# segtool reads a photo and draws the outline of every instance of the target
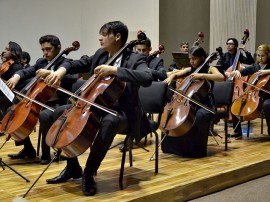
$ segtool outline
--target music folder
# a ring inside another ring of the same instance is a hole
[[[189,57],[188,53],[182,52],[173,52],[172,55],[174,59],[174,60],[176,63],[177,68],[180,69],[183,67],[189,67],[191,66],[189,61]]]

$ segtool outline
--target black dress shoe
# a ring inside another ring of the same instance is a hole
[[[42,155],[41,157],[40,164],[44,164],[42,165],[49,164],[51,161],[51,156],[49,155],[44,155],[46,156]]]
[[[242,133],[236,133],[228,136],[234,138],[238,138],[242,137]]]
[[[31,150],[27,151],[29,150],[22,149],[19,153],[15,154],[8,154],[8,158],[9,157],[12,159],[21,159],[32,158],[36,158],[36,153],[35,149]]]
[[[80,167],[77,169],[73,171],[68,170],[67,167],[60,173],[60,175],[51,179],[47,179],[46,182],[49,184],[53,184],[62,183],[67,181],[72,178],[75,179],[77,179],[82,177],[82,168]]]
[[[82,190],[85,196],[92,196],[96,194],[97,190],[96,182],[94,180],[93,176],[83,176],[82,179]]]

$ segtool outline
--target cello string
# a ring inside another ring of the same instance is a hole
[[[169,90],[170,90],[179,95],[187,99],[197,105],[203,108],[213,114],[216,115],[216,112],[215,112],[209,108],[202,104],[198,102],[191,98],[190,98],[187,96],[181,93],[170,87],[169,86]]]
[[[54,88],[60,91],[76,98],[82,101],[87,103],[88,104],[98,108],[99,109],[100,109],[115,116],[119,116],[118,112],[115,111],[100,105],[89,101],[77,95],[72,93],[72,92],[66,90],[60,87],[55,86],[51,86]]]
[[[262,88],[260,88],[248,82],[244,81],[243,80],[244,83],[253,87],[266,93],[270,94],[270,91],[266,90]]]
[[[49,107],[49,106],[44,104],[40,102],[25,95],[16,90],[11,90],[18,95],[20,95],[20,96],[25,98],[43,107],[53,112],[55,110],[51,107]]]

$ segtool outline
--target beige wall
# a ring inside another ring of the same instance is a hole
[[[165,47],[165,52],[159,56],[165,60],[165,66],[168,67],[172,60],[171,53],[179,50],[179,44],[183,41],[187,41],[191,44],[197,39],[199,30],[200,31],[204,32],[205,38],[202,47],[204,47],[206,51],[209,51],[210,12],[210,0],[160,0],[159,20],[159,24],[160,44],[163,44]]]
[[[99,35],[98,31],[103,24],[109,21],[118,20],[122,21],[128,26],[132,41],[138,30],[145,30],[147,35],[151,38],[153,44],[153,48],[158,47],[159,33],[158,29],[159,25],[158,19],[159,5],[159,0],[116,0],[112,1],[108,0],[0,0],[0,34],[1,38],[0,43],[0,51],[4,49],[9,41],[14,41],[19,43],[23,49],[29,52],[32,58],[31,64],[35,63],[36,59],[40,58],[42,55],[38,41],[41,36],[48,34],[53,34],[58,36],[62,43],[63,48],[69,47],[74,40],[78,40],[81,44],[80,49],[69,54],[69,57],[77,59],[86,54],[91,56],[100,45],[98,39]]]
[[[270,1],[268,0],[257,0],[257,10],[256,27],[257,27],[256,32],[256,47],[257,47],[261,44],[266,44],[270,45],[270,19],[269,15],[270,9]]]

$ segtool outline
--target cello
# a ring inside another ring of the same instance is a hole
[[[247,83],[249,85],[248,86],[245,91],[238,99],[234,101],[231,107],[231,111],[235,116],[239,118],[240,121],[250,121],[255,119],[259,117],[263,108],[262,101],[263,101],[263,97],[265,90],[268,94],[269,93],[270,87],[269,78],[270,80],[270,75],[262,75],[260,76],[256,73],[254,73],[249,79]]]
[[[0,69],[0,76],[9,70],[9,67],[15,62],[13,61],[15,60],[11,59],[7,61],[2,63]]]
[[[50,128],[47,134],[46,139],[47,145],[56,149],[61,149],[67,157],[72,158],[80,155],[92,145],[99,131],[101,124],[101,120],[105,112],[109,112],[118,117],[118,113],[106,108],[112,107],[115,105],[118,99],[122,94],[125,88],[126,84],[125,82],[117,80],[115,76],[108,76],[101,79],[93,74],[75,93],[76,102],[70,109],[65,111],[54,123]],[[138,40],[135,40],[125,45],[110,59],[106,63],[106,65],[111,65],[127,48],[131,49],[135,45],[141,40],[145,40],[146,38],[145,34],[139,31],[138,36]]]
[[[195,116],[196,118],[195,111],[196,107],[193,103],[202,107],[209,111],[214,112],[206,107],[200,104],[200,100],[206,96],[211,88],[210,83],[206,80],[194,80],[188,75],[181,83],[177,90],[173,90],[174,94],[172,100],[165,106],[163,114],[162,114],[159,128],[167,134],[167,135],[176,137],[181,136],[187,133],[192,127],[195,121]],[[214,58],[218,55],[218,51],[208,56],[205,60],[193,73],[200,73],[205,65],[209,60]]]
[[[20,101],[12,106],[10,111],[6,114],[2,121],[0,130],[7,134],[17,141],[21,141],[30,135],[34,128],[38,120],[39,114],[43,106],[37,103],[44,103],[48,101],[55,93],[55,88],[50,87],[44,82],[42,78],[38,78],[34,77],[18,94],[23,96],[24,98]],[[70,51],[78,50],[80,46],[79,42],[76,41],[72,43],[73,46],[64,50],[57,55],[44,69],[48,69],[54,65],[57,60],[64,54],[68,55]]]

